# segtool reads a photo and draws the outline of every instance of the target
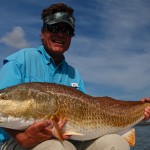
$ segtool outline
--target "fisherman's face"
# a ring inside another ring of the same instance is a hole
[[[70,46],[72,35],[73,37],[73,33],[70,30],[70,26],[68,24],[64,23],[59,23],[54,25],[48,26],[47,25],[46,30],[43,31],[41,35],[42,41],[43,39],[43,44],[46,50],[51,56],[56,56],[54,55],[60,56],[58,55],[63,55],[64,52],[67,51]]]

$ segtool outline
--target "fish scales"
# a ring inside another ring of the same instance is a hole
[[[106,134],[114,133],[118,134],[130,128],[139,122],[144,118],[144,111],[145,107],[149,105],[149,103],[138,102],[134,101],[124,101],[116,100],[112,98],[108,97],[94,97],[83,93],[73,88],[62,85],[53,84],[53,83],[32,82],[30,83],[26,83],[14,86],[1,90],[0,91],[0,127],[6,127],[15,129],[19,129],[19,127],[11,124],[17,117],[18,125],[20,125],[20,129],[24,129],[33,123],[41,120],[47,116],[51,116],[55,115],[58,119],[64,117],[66,117],[68,121],[67,122],[63,129],[64,133],[74,132],[82,134],[82,136],[77,135],[71,136],[72,139],[79,140],[88,140],[99,137]],[[13,116],[13,119],[9,118]]]

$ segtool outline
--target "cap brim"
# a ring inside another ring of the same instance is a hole
[[[73,29],[74,31],[75,29],[75,23],[74,18],[66,13],[62,12],[57,12],[59,13],[56,13],[50,16],[46,17],[46,20],[45,18],[44,23],[49,24],[47,25],[52,25],[57,23],[64,22],[70,25]]]

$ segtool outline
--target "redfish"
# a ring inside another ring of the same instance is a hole
[[[70,139],[77,140],[81,140],[81,141],[94,139],[102,136],[108,134],[116,134],[123,135],[127,139],[131,146],[133,146],[135,142],[132,127],[139,123],[140,121],[144,119],[144,110],[146,106],[150,106],[150,103],[146,103],[139,101],[126,101],[116,100],[112,98],[108,97],[94,97],[83,93],[71,87],[51,83],[35,82],[31,82],[13,86],[0,90],[0,127],[15,129],[19,130],[23,130],[25,129],[34,123],[46,119],[51,119],[54,123],[54,128],[56,131],[56,136],[62,140],[62,134],[71,135]],[[60,119],[66,117],[67,121],[61,132],[57,126]]]

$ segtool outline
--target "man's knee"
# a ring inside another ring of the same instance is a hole
[[[109,134],[111,135],[106,135],[100,138],[99,138],[90,145],[87,149],[88,150],[130,150],[130,147],[128,143],[120,136],[116,134]]]
[[[43,142],[32,149],[33,150],[76,150],[76,148],[72,145],[74,144],[69,143],[71,142],[65,141],[62,142],[56,139],[51,139],[53,140],[48,140],[44,142]]]

